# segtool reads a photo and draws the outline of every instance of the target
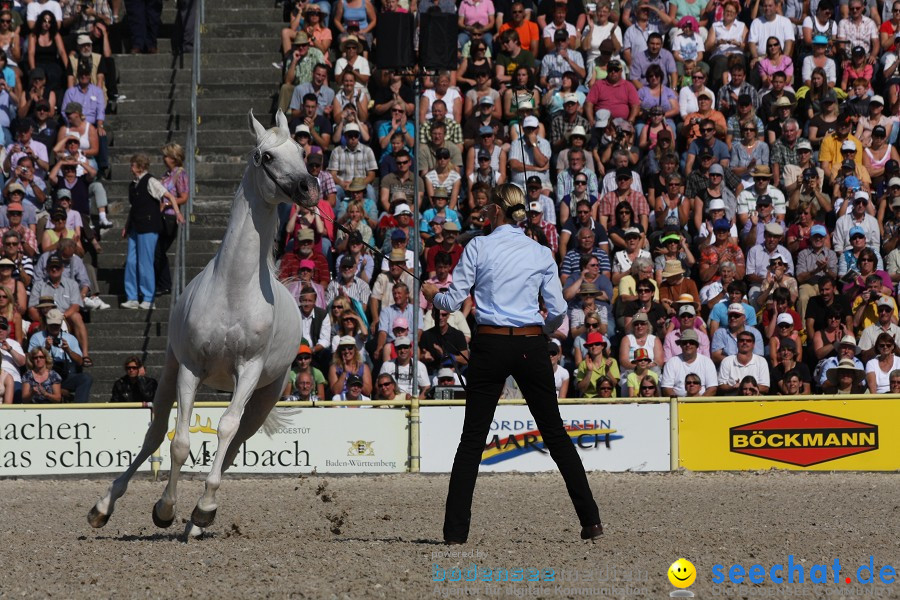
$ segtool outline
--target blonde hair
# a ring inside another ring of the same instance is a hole
[[[183,147],[179,144],[173,142],[169,143],[162,147],[161,152],[164,157],[168,157],[175,161],[176,167],[182,167],[185,159],[185,152]]]
[[[491,194],[490,202],[499,206],[507,218],[516,222],[523,222],[526,218],[525,201],[525,197],[522,189],[513,184],[505,183],[494,188]]]
[[[150,160],[148,155],[144,153],[137,153],[132,156],[130,160],[130,164],[135,165],[139,170],[144,172],[148,171],[150,164]]]
[[[26,368],[33,371],[34,367],[33,357],[37,354],[42,354],[45,359],[45,366],[49,372],[53,367],[52,358],[49,351],[45,347],[39,346],[30,351],[26,356]]]

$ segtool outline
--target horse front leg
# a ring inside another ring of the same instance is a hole
[[[108,521],[113,512],[116,502],[126,491],[130,480],[137,470],[163,442],[167,428],[168,419],[171,408],[175,400],[175,385],[178,369],[178,364],[173,352],[167,348],[166,363],[154,398],[152,420],[147,432],[141,449],[126,471],[113,481],[105,496],[99,500],[89,512],[88,521],[93,528],[103,527]]]
[[[153,509],[153,520],[156,525],[162,527],[168,527],[175,518],[175,505],[177,498],[177,485],[181,470],[188,457],[190,448],[190,420],[196,392],[202,380],[201,374],[195,373],[187,366],[181,365],[178,370],[176,387],[177,391],[177,410],[175,434],[170,444],[171,464],[169,479],[161,497]]]
[[[243,366],[237,373],[233,396],[229,406],[221,418],[218,425],[218,445],[214,461],[206,481],[204,493],[199,500],[191,516],[191,523],[202,529],[208,527],[214,520],[217,508],[216,493],[220,486],[225,459],[231,444],[238,431],[245,408],[255,390],[262,372],[263,360],[256,360]]]

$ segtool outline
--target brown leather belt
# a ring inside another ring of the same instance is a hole
[[[505,327],[486,325],[478,325],[477,329],[478,333],[495,335],[518,336],[535,336],[543,334],[542,327],[537,325],[518,327]]]

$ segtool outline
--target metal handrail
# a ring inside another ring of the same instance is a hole
[[[205,11],[204,0],[195,0],[197,3],[195,11],[193,44],[191,62],[192,66],[191,83],[191,119],[186,144],[186,169],[188,174],[190,191],[185,212],[185,223],[178,231],[178,241],[176,251],[176,258],[175,279],[172,292],[174,304],[186,286],[186,262],[187,244],[190,239],[190,225],[194,217],[193,209],[195,196],[198,190],[197,186],[196,169],[198,149],[197,142],[197,132],[200,122],[197,107],[199,88],[201,84],[201,49],[203,26],[205,19]]]

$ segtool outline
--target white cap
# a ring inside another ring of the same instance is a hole
[[[301,124],[297,126],[296,125],[294,132],[295,135],[302,132],[307,134],[311,134],[310,128],[305,124]]]
[[[538,128],[540,124],[536,116],[530,115],[524,119],[522,124],[523,128]]]
[[[898,186],[900,186],[900,177],[892,177],[889,182],[889,187]]]
[[[877,103],[882,105],[883,106],[885,105],[884,98],[880,95],[875,95],[870,98],[870,103],[874,103],[877,102]]]
[[[780,325],[783,324],[788,324],[793,325],[794,323],[792,316],[788,313],[782,313],[777,317],[776,324]]]
[[[843,142],[841,146],[841,151],[848,150],[856,151],[858,149],[857,148],[856,144],[852,141],[848,139]]]
[[[359,126],[355,123],[349,123],[344,126],[343,130],[345,134],[352,131],[359,132],[360,130]]]
[[[340,337],[338,343],[338,347],[343,346],[351,346],[356,347],[356,341],[354,337],[347,335]]]
[[[405,203],[401,203],[396,206],[392,215],[397,216],[403,214],[413,214],[409,205]]]
[[[598,127],[603,128],[607,126],[611,115],[610,111],[607,109],[598,109],[595,114],[595,126]]]
[[[562,99],[563,103],[572,102],[578,103],[578,98],[577,94],[573,93],[567,93],[562,95]]]
[[[531,212],[542,213],[543,211],[542,206],[540,201],[530,201],[528,204],[528,211]]]
[[[394,347],[401,346],[407,346],[411,345],[411,341],[409,337],[405,336],[401,336],[394,340]]]
[[[721,198],[716,198],[711,200],[708,207],[708,211],[717,210],[725,210],[726,206],[724,202]]]
[[[863,190],[859,190],[854,194],[854,199],[864,199],[868,201],[870,197],[868,192],[867,192]]]
[[[437,375],[437,379],[446,378],[455,378],[455,374],[453,370],[445,367],[438,370]]]
[[[728,306],[727,313],[738,313],[744,315],[746,314],[743,305],[739,303],[733,303]]]

